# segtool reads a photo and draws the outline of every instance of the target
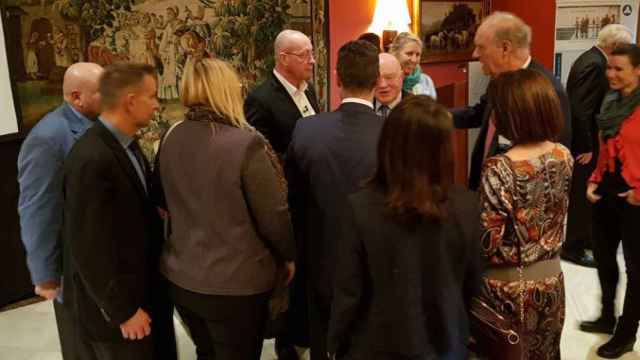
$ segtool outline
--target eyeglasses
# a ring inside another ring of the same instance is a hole
[[[291,55],[298,57],[300,60],[305,61],[309,61],[314,60],[315,62],[315,58],[312,51],[308,50],[301,53],[285,52],[283,52],[284,54]]]

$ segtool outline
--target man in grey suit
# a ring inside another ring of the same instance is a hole
[[[98,91],[98,80],[104,70],[99,65],[91,63],[76,63],[69,67],[64,75],[63,86],[64,103],[43,118],[31,131],[22,145],[18,159],[18,178],[20,189],[18,208],[21,228],[21,237],[26,250],[27,262],[35,288],[35,293],[49,300],[53,300],[63,359],[92,359],[90,353],[76,341],[75,326],[67,307],[62,305],[63,300],[68,303],[71,299],[63,299],[61,285],[62,263],[59,237],[62,221],[62,165],[67,155],[78,138],[92,125],[100,111],[100,95]]]

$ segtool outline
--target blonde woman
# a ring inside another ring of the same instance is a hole
[[[423,73],[420,64],[423,46],[422,42],[416,35],[406,32],[402,32],[395,37],[390,47],[389,52],[395,56],[399,61],[402,67],[404,74],[403,91],[416,95],[427,95],[436,100],[437,96],[433,80],[427,75]]]
[[[277,160],[264,138],[247,123],[244,116],[240,80],[233,68],[223,60],[198,58],[187,64],[180,88],[181,102],[187,108],[185,119],[172,127],[165,136],[158,152],[155,196],[170,218],[171,228],[160,262],[160,270],[169,281],[170,294],[194,341],[199,359],[259,359],[262,346],[262,337],[268,314],[268,300],[275,283],[277,266],[284,265],[288,282],[293,276],[295,251],[286,196],[286,186]]]

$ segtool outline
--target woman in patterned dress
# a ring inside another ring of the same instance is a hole
[[[555,141],[561,130],[562,118],[559,100],[550,81],[536,71],[523,69],[501,75],[490,83],[488,96],[493,110],[492,120],[495,124],[497,133],[511,142],[512,146],[506,153],[489,158],[484,166],[480,190],[484,233],[482,239],[483,250],[488,262],[488,270],[485,275],[483,293],[486,302],[507,319],[511,320],[520,336],[524,359],[560,359],[560,340],[564,319],[564,282],[558,255],[564,240],[564,230],[573,160],[568,149]]]

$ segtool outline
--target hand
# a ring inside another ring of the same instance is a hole
[[[289,284],[292,280],[294,277],[296,269],[295,264],[295,262],[291,261],[284,263],[284,265],[286,274],[286,280],[285,285],[289,285]]]
[[[618,194],[618,196],[626,198],[627,202],[632,205],[636,206],[640,206],[640,199],[639,199],[635,196],[635,192],[633,189],[626,192]]]
[[[602,198],[602,196],[595,194],[596,189],[598,188],[598,184],[590,182],[589,181],[587,188],[587,192],[586,194],[588,201],[594,204]]]
[[[577,156],[576,155],[576,160],[582,165],[586,165],[590,163],[592,159],[593,155],[592,151],[588,153],[584,153]]]
[[[57,281],[49,281],[42,283],[35,286],[34,292],[38,295],[48,300],[52,300],[58,297],[61,290],[60,283]]]
[[[151,331],[150,325],[151,319],[145,311],[139,308],[135,314],[127,321],[120,325],[121,332],[123,336],[123,338],[133,340],[140,340],[146,336],[150,335]]]

